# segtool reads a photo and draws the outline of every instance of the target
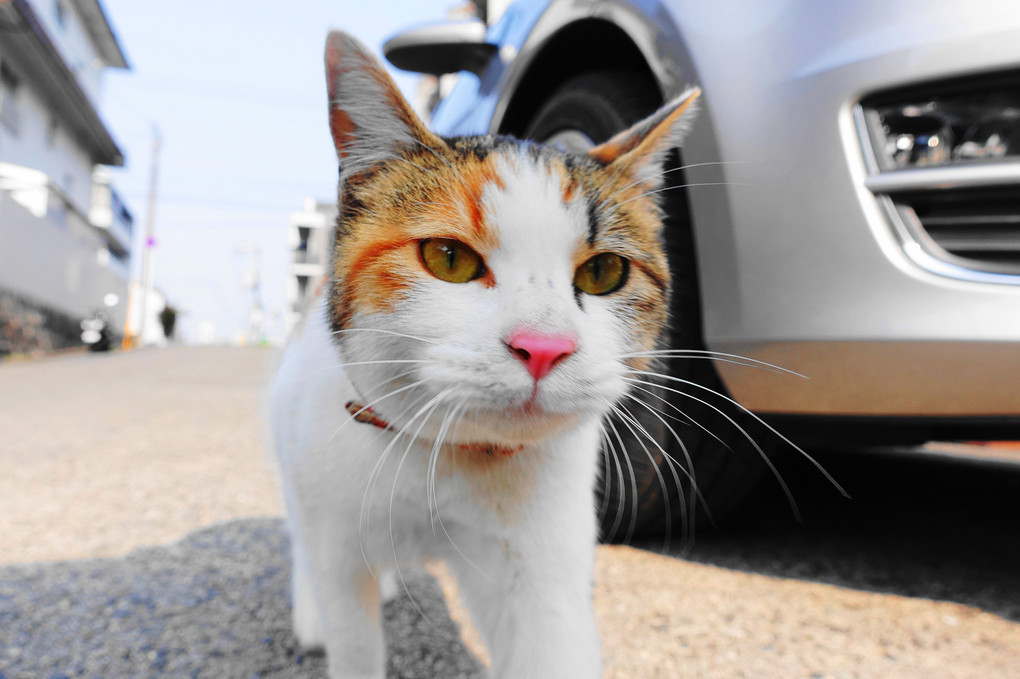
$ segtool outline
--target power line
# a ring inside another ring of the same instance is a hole
[[[275,92],[260,94],[254,92],[248,93],[237,93],[232,94],[222,91],[202,91],[189,88],[152,85],[137,82],[132,84],[135,91],[141,90],[177,96],[213,99],[248,105],[255,104],[261,106],[273,108],[286,108],[307,113],[325,114],[326,110],[325,101],[317,105],[309,103],[302,104],[293,101],[291,96],[282,96]]]
[[[161,205],[165,204],[187,206],[206,207],[214,209],[232,209],[253,211],[264,210],[283,211],[288,212],[299,211],[302,207],[300,202],[292,202],[285,205],[279,204],[257,203],[246,201],[231,201],[188,196],[160,195],[159,200]]]

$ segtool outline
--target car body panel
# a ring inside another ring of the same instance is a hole
[[[879,198],[865,186],[868,174],[853,107],[870,92],[927,81],[1020,67],[1020,10],[1014,2],[986,0],[962,6],[949,0],[822,3],[805,0],[748,0],[730,3],[521,0],[510,7],[512,27],[490,26],[489,40],[499,40],[506,57],[484,74],[473,93],[461,82],[437,112],[434,124],[444,134],[497,132],[511,99],[528,94],[516,88],[529,68],[540,68],[541,47],[566,25],[595,17],[621,27],[647,59],[665,97],[696,81],[705,91],[702,114],[683,147],[683,162],[698,165],[685,173],[699,263],[705,339],[709,348],[773,362],[810,378],[792,378],[725,364],[718,365],[728,390],[746,407],[761,412],[824,415],[911,416],[1020,416],[1020,285],[957,280],[919,267],[890,225]]]

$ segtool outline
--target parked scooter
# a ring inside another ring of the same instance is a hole
[[[90,351],[108,351],[112,348],[113,340],[113,335],[111,327],[111,318],[106,309],[111,309],[119,303],[119,298],[115,293],[110,293],[105,296],[103,301],[106,308],[95,311],[92,316],[81,321],[80,325],[82,330],[81,341],[88,346]]]
[[[99,310],[94,313],[91,317],[81,321],[80,325],[82,329],[81,338],[82,342],[86,344],[90,351],[109,351],[112,345],[112,340],[109,327],[110,323],[109,317],[105,311]]]

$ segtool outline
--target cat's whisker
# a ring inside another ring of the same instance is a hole
[[[654,408],[662,417],[667,418],[679,425],[688,426],[696,426],[696,421],[683,411],[679,409],[667,402],[673,409],[677,411],[677,414],[669,413],[657,407]],[[655,394],[649,390],[639,388],[632,385],[632,389],[637,389],[657,398],[661,401],[665,401],[662,397]],[[632,393],[626,393],[623,398],[638,398]]]
[[[415,367],[398,373],[377,386],[380,388],[388,386],[394,386],[401,380],[406,377],[417,373],[419,369]],[[365,400],[371,399],[373,394],[377,390],[374,388],[369,388],[364,395]],[[375,402],[366,405],[372,406]]]
[[[413,597],[410,592],[400,567],[393,532],[393,505],[400,472],[415,442],[443,399],[451,393],[454,389],[447,389],[431,399],[422,410],[428,410],[426,415],[409,441],[394,473],[394,478],[389,499],[388,522],[390,539],[394,568],[405,592],[417,610],[426,621],[432,622],[424,612]]]
[[[436,518],[443,532],[454,549],[461,558],[470,566],[488,580],[492,582],[492,575],[474,563],[461,549],[456,543],[448,531],[442,519],[439,509],[438,500],[436,500]],[[466,410],[468,400],[466,399],[459,404],[460,411],[458,415],[456,423],[451,431],[455,431],[456,427],[458,427]],[[433,470],[433,497],[435,497],[435,470]],[[451,461],[453,457],[451,454]]]
[[[731,417],[715,405],[686,392],[659,384],[631,378],[623,378],[629,382],[635,382],[667,390],[699,403],[711,409],[725,419],[752,445],[778,482],[786,497],[796,521],[802,522],[800,511],[791,491],[772,461],[753,437]],[[712,390],[708,390],[715,394],[719,395]],[[632,371],[640,373],[645,371]]]
[[[647,357],[655,358],[659,357],[672,358],[698,358],[711,359],[743,366],[759,368],[774,372],[791,375],[805,379],[810,379],[802,374],[784,367],[761,360],[735,354],[705,350],[689,349],[668,349],[664,350],[653,350],[620,354],[614,358],[621,359]]]
[[[639,404],[645,408],[669,430],[674,439],[680,447],[687,463],[686,467],[672,455],[665,451],[656,442],[656,445],[669,461],[677,465],[683,470],[684,474],[691,482],[697,492],[697,486],[692,463],[685,445],[678,433],[664,419],[671,416],[632,394],[628,393],[623,397]],[[659,398],[656,394],[632,384],[632,387]],[[616,404],[623,407],[621,403]]]
[[[451,407],[438,433],[431,452],[426,473],[427,487],[427,506],[429,507],[431,524],[434,536],[436,532],[435,527],[437,517],[441,526],[443,521],[439,515],[439,505],[436,491],[437,473],[437,468],[441,449],[459,411],[461,412],[466,402],[463,400]],[[433,503],[435,507],[435,515],[433,516],[432,511]]]
[[[407,431],[424,411],[427,405],[419,408],[415,412],[400,429],[395,432],[393,438],[378,457],[366,483],[366,489],[363,497],[359,522],[359,534],[364,526],[364,533],[370,533],[371,507],[367,506],[367,502],[372,493],[372,489],[379,474],[383,463],[396,443]],[[393,421],[398,421],[419,405],[423,401],[429,398],[428,391],[417,397],[393,418]],[[378,430],[377,438],[384,434],[384,430]]]
[[[750,163],[752,161],[708,161],[688,164],[659,172],[632,182],[617,190],[609,196],[607,200],[610,200],[628,189],[643,183],[647,183],[651,180],[659,177],[663,177],[672,173],[705,166],[715,166]]]
[[[601,450],[603,458],[602,473],[603,495],[601,504],[598,513],[598,517],[600,525],[604,523],[608,508],[611,486],[610,455],[616,455],[612,442],[606,429],[604,423],[600,423],[600,431],[603,443]]]
[[[371,513],[370,500],[375,482],[381,472],[382,465],[387,458],[393,446],[423,411],[428,406],[423,406],[396,433],[393,438],[378,457],[372,469],[366,482],[366,486],[363,496],[359,518],[359,546],[364,560],[370,572],[375,576],[375,571],[365,552],[364,545],[364,535],[371,533]],[[397,415],[401,417],[428,397],[427,392],[416,399]]]
[[[631,482],[631,515],[627,532],[624,537],[624,542],[629,543],[636,528],[638,505],[638,493],[636,475],[632,462],[626,451],[626,447],[623,443],[622,438],[611,418],[607,418],[606,421],[613,430],[620,445],[622,456],[630,474]],[[618,523],[622,518],[624,492],[621,484],[621,501],[618,508],[617,522],[614,523],[611,540],[615,539]],[[610,402],[604,401],[609,407],[614,408]],[[621,483],[623,477],[621,468]]]
[[[678,490],[681,503],[681,518],[683,525],[682,539],[685,552],[693,546],[697,505],[699,500],[710,522],[715,523],[707,503],[696,480],[696,471],[691,457],[685,443],[675,430],[663,419],[661,411],[630,393],[625,396],[643,406],[667,428],[680,448],[686,467],[659,446],[666,458]],[[682,470],[690,482],[692,491],[689,506],[685,504],[684,493],[674,465]],[[653,396],[660,398],[657,394],[639,387],[635,387]]]
[[[637,385],[632,384],[632,388],[639,390],[652,396],[672,408],[685,417],[687,423],[698,428],[732,453],[732,449],[724,440],[670,401],[660,395],[656,394],[651,390]]]
[[[342,367],[344,368],[354,366],[375,365],[398,364],[433,364],[440,361],[429,359],[383,359],[385,360],[362,361],[349,362],[338,364],[334,367]]]
[[[679,478],[672,466],[670,457],[656,440],[628,409],[621,404],[613,404],[605,401],[620,418],[638,441],[646,455],[659,483],[662,494],[667,525],[665,533],[663,551],[668,554],[671,543],[672,533],[672,513],[668,490],[663,476],[651,453],[641,440],[642,436],[647,439],[665,455],[673,475],[682,499],[683,493]],[[683,503],[681,506],[682,520],[685,528],[687,524],[686,507]]]
[[[427,380],[424,379],[391,391],[359,409],[356,414],[358,414],[387,399],[395,395],[411,389],[425,383]],[[320,454],[324,453],[331,444],[337,435],[348,425],[352,422],[357,422],[353,416],[343,421],[326,441],[320,450]]]
[[[646,371],[634,371],[650,376],[654,376],[688,385],[716,395],[732,405],[736,407],[759,423],[791,447],[807,460],[845,497],[849,500],[850,496],[847,492],[823,466],[809,454],[760,417],[732,398],[695,382],[669,375],[665,375]]]
[[[441,449],[460,404],[451,404],[444,416],[430,451],[426,471],[426,500],[430,515],[430,519],[433,535],[436,535],[436,515],[438,511],[438,500],[435,493],[435,475]],[[433,510],[433,504],[435,508],[435,514]]]
[[[308,378],[322,374],[344,369],[344,364],[334,364],[311,371],[304,372],[301,376],[304,378]],[[411,373],[417,370],[417,368],[412,368],[411,370],[400,373],[394,377],[388,378],[391,381]]]
[[[413,335],[380,328],[348,328],[330,332],[331,335],[337,335],[355,332],[372,332],[416,340],[432,344],[441,344],[440,342]]]
[[[612,458],[619,482],[619,489],[618,493],[620,497],[619,501],[617,502],[616,513],[613,524],[607,536],[605,536],[608,541],[614,540],[622,522],[624,510],[624,500],[626,496],[625,480],[623,474],[623,469],[619,459],[619,453],[614,445],[612,452]],[[615,427],[609,419],[605,417],[602,424],[608,424],[613,431],[615,437],[620,445],[620,451],[625,455],[622,439]]]
[[[711,360],[716,362],[736,365],[742,367],[755,368],[778,374],[789,374],[790,371],[783,371],[764,366],[738,360],[711,356],[689,355],[678,354],[676,355],[631,355],[626,358],[668,358],[676,360]]]
[[[615,204],[611,207],[614,209],[631,202],[650,195],[660,194],[669,191],[694,187],[713,186],[745,186],[746,184],[734,182],[699,182],[697,183],[691,183],[673,186],[669,186],[647,191]]]
[[[599,425],[606,444],[602,451],[604,460],[604,489],[602,505],[599,511],[599,521],[602,526],[606,516],[609,504],[615,470],[615,477],[618,481],[620,500],[617,504],[616,513],[611,531],[604,538],[610,541],[614,539],[619,529],[623,516],[626,494],[626,487],[623,472],[623,468],[620,462],[620,455],[626,456],[626,451],[623,446],[622,439],[612,424],[604,416]],[[620,445],[619,450],[606,428],[606,424],[610,425]]]

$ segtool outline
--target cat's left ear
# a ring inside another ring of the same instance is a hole
[[[660,174],[667,154],[672,148],[680,146],[697,113],[697,102],[702,90],[695,87],[687,90],[666,104],[653,114],[598,146],[588,151],[588,155],[605,164],[626,168],[635,183],[643,183],[656,188],[664,182]]]
[[[414,113],[384,68],[362,43],[342,31],[333,31],[328,34],[325,52],[325,59],[329,105],[329,124],[340,165],[341,179],[361,173],[399,154],[402,150],[426,147],[437,153],[445,144],[439,137],[430,132]]]

